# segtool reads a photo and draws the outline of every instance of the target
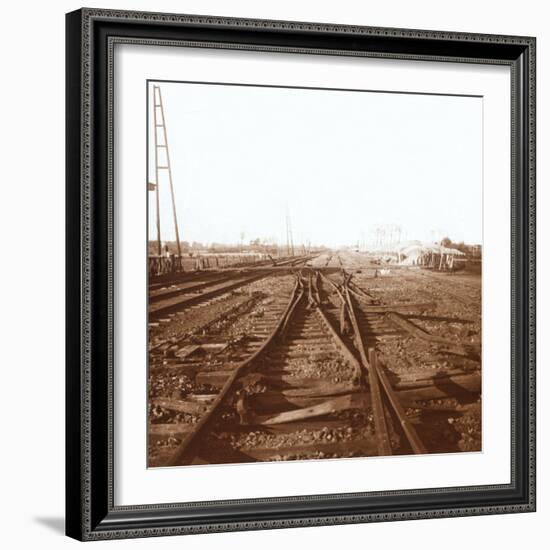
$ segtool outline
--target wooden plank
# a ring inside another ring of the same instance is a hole
[[[320,359],[326,359],[328,354],[329,355],[334,357],[336,354],[334,348],[332,347],[325,350],[320,350],[316,347],[309,349],[302,347],[302,349],[293,351],[282,351],[270,352],[269,356],[273,361],[288,359],[311,359],[312,361]]]
[[[202,347],[199,345],[187,345],[180,348],[176,351],[174,355],[179,358],[184,358],[188,357],[200,349]]]
[[[175,436],[178,435],[185,435],[193,431],[194,425],[190,424],[176,423],[165,423],[161,424],[149,423],[149,434],[156,436],[165,436],[167,437],[171,435]]]
[[[278,370],[270,370],[252,375],[250,383],[261,383],[268,384],[275,391],[283,395],[298,395],[302,396],[309,395],[327,396],[353,392],[357,390],[359,386],[351,382],[334,382],[325,378],[319,379],[297,376],[289,376],[286,370],[276,369]],[[249,383],[247,379],[242,379]]]
[[[267,374],[262,376],[262,382],[266,383],[274,387],[281,386],[286,387],[291,386],[297,388],[302,388],[321,387],[332,386],[331,382],[324,379],[315,379],[310,377],[294,376],[287,374],[291,371],[279,371],[272,374]]]
[[[285,397],[327,397],[339,395],[347,393],[354,393],[359,391],[359,387],[349,383],[333,383],[323,382],[312,386],[310,385],[304,388],[291,388],[280,390],[279,394]]]
[[[303,409],[312,407],[326,402],[328,397],[339,397],[336,395],[284,395],[278,392],[267,392],[264,393],[252,395],[249,402],[251,407],[257,414],[272,415],[287,410],[291,407],[298,409]],[[370,404],[370,399],[367,393],[362,393],[362,398],[366,407]]]
[[[152,405],[157,405],[166,409],[173,410],[173,411],[186,413],[195,414],[204,412],[207,408],[207,406],[203,404],[193,401],[180,400],[161,398],[155,398],[151,400]]]
[[[327,338],[325,334],[319,331],[319,335],[315,337],[308,338],[298,337],[292,337],[292,345],[311,346],[315,346],[316,351],[320,348],[325,348],[328,350],[333,350],[334,348],[331,342]]]
[[[256,416],[254,420],[256,424],[267,426],[275,424],[279,424],[303,420],[309,418],[331,414],[351,409],[364,408],[364,401],[361,394],[350,394],[326,401],[317,405],[300,409],[285,412],[272,416],[264,417],[260,416]]]
[[[216,394],[189,394],[185,396],[187,400],[191,400],[203,403],[210,403],[216,398]]]
[[[426,401],[438,399],[455,398],[459,400],[470,400],[479,396],[481,391],[481,376],[470,375],[459,379],[452,377],[449,379],[439,381],[433,385],[408,389],[401,389],[396,392],[400,401],[404,405],[411,405],[416,401]]]
[[[481,384],[481,377],[479,373],[465,373],[450,376],[442,375],[437,375],[433,377],[416,380],[408,380],[395,384],[394,390],[398,391],[431,386],[455,386],[459,389],[465,389],[468,391],[475,391],[475,388],[480,388]]]
[[[361,306],[362,311],[366,313],[375,313],[398,312],[409,312],[419,310],[425,311],[435,309],[437,304],[433,302],[406,303],[402,303],[379,305],[372,305],[367,301],[367,303]],[[366,300],[359,297],[357,299],[365,302]]]
[[[394,388],[397,397],[403,407],[416,407],[418,401],[429,401],[457,397],[460,401],[462,397],[475,398],[481,391],[481,379],[479,375],[461,379],[450,379],[447,384],[443,381],[439,386],[433,385],[417,387],[411,385]],[[338,393],[337,389],[332,393],[319,394],[314,390],[305,389],[301,390],[290,389],[280,392],[268,392],[254,396],[251,402],[253,409],[259,412],[266,409],[279,407],[285,404],[295,405],[300,408],[310,407],[324,402],[331,397],[336,397]],[[365,408],[371,406],[370,397],[367,393],[361,393]],[[344,391],[352,393],[355,389],[347,387]],[[458,410],[464,405],[459,405]]]
[[[396,373],[392,371],[391,375],[397,377],[397,385],[405,385],[409,383],[413,384],[420,381],[430,380],[436,377],[440,377],[444,376],[446,377],[458,375],[471,374],[467,372],[462,368],[447,368],[443,369],[435,369],[425,370],[415,373]]]
[[[180,362],[180,360],[171,360],[169,357],[164,364],[157,365],[151,368],[157,372],[160,371],[174,371],[180,369],[184,370],[186,375],[192,376],[196,370],[202,366],[203,361],[200,358],[199,360],[187,359],[186,362]]]
[[[427,413],[432,412],[438,413],[442,412],[461,415],[473,410],[480,411],[480,404],[481,403],[477,402],[467,404],[455,406],[436,405],[416,405],[415,408],[419,409]]]
[[[222,370],[218,371],[210,371],[200,372],[196,374],[195,381],[198,384],[208,384],[220,388],[226,383],[229,378],[234,372],[233,370]]]

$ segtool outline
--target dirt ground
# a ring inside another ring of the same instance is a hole
[[[359,253],[344,252],[339,254],[345,269],[352,274],[352,281],[383,304],[392,304],[433,302],[433,306],[418,314],[407,316],[408,320],[430,334],[439,336],[456,343],[457,347],[467,345],[474,349],[481,349],[481,275],[463,272],[441,273],[413,267],[408,268],[386,265],[382,275],[381,265],[375,265],[370,257]],[[407,415],[418,421],[417,429],[426,446],[443,452],[481,451],[481,394],[476,400],[470,395],[460,395],[456,397],[419,402],[420,408],[407,410]],[[454,372],[481,373],[481,353],[476,357],[466,357],[402,333],[398,338],[377,338],[376,347],[383,355],[385,368],[394,376],[393,381],[421,379],[425,377],[442,377]]]
[[[171,315],[150,327],[149,354],[149,417],[151,426],[174,424],[191,427],[198,422],[208,404],[208,396],[214,397],[219,391],[209,377],[221,371],[227,372],[254,351],[269,327],[269,312],[281,310],[289,299],[295,282],[294,275],[284,273],[248,284],[222,296]],[[481,349],[481,275],[463,273],[438,273],[418,268],[376,264],[371,256],[349,251],[320,255],[310,262],[311,267],[343,268],[352,275],[352,282],[373,297],[375,303],[382,305],[425,304],[420,310],[403,315],[407,321],[426,333],[446,339],[450,345],[443,346],[417,338],[409,333],[392,329],[375,335],[370,342],[380,354],[385,368],[395,388],[421,380],[443,378],[456,374],[481,373],[481,354],[463,353],[456,350]],[[419,401],[405,411],[429,452],[481,451],[481,395],[459,392],[455,396]],[[351,414],[348,429],[303,430],[303,441],[337,441],[353,437],[355,432],[364,428],[372,438],[370,421],[364,426]],[[182,435],[160,433],[149,437],[149,462],[151,466],[160,465],[166,457],[182,440]],[[250,431],[238,437],[230,436],[233,447],[244,448],[267,444],[281,446],[280,460],[303,458],[285,455],[285,434],[272,441],[260,432]],[[314,361],[303,367],[304,376],[318,377],[333,366],[325,365],[318,373]],[[162,400],[183,400],[187,403],[185,410],[176,410],[165,407]],[[193,405],[195,396],[205,401]],[[339,276],[336,270],[330,275],[336,280]],[[381,324],[387,322],[381,314]],[[321,452],[317,458],[326,457]]]

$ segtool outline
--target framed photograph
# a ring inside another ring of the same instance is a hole
[[[67,535],[88,540],[535,511],[535,38],[184,15],[84,9],[67,14]]]

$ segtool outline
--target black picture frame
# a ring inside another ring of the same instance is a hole
[[[66,308],[66,534],[80,540],[89,540],[384,521],[535,511],[535,38],[277,21],[90,9],[82,9],[66,15]],[[511,484],[501,485],[291,497],[201,503],[192,505],[174,503],[116,507],[113,503],[113,388],[113,260],[112,125],[112,44],[126,41],[160,44],[202,43],[206,47],[227,47],[338,55],[359,55],[400,59],[502,64],[511,67],[512,237],[511,255],[512,373],[512,443]]]

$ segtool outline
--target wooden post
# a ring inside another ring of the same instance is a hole
[[[160,257],[162,253],[161,240],[160,217],[159,185],[159,181],[158,144],[158,133],[157,135],[159,125],[157,119],[156,85],[153,88],[153,102],[154,108],[153,108],[155,152],[155,169],[156,187],[155,191],[156,199],[156,218],[157,240],[157,253]]]
[[[153,86],[154,104],[155,146],[155,158],[157,189],[157,230],[159,253],[160,255],[160,226],[159,191],[159,170],[167,170],[169,181],[176,241],[178,254],[178,258],[181,258],[181,247],[176,210],[175,199],[169,150],[168,146],[166,125],[161,91],[159,86]],[[166,164],[159,167],[158,153],[159,149],[164,149],[166,156]],[[158,143],[158,132],[157,128],[162,128],[163,132],[163,143]],[[161,123],[158,122],[157,109],[160,109],[160,115]]]

